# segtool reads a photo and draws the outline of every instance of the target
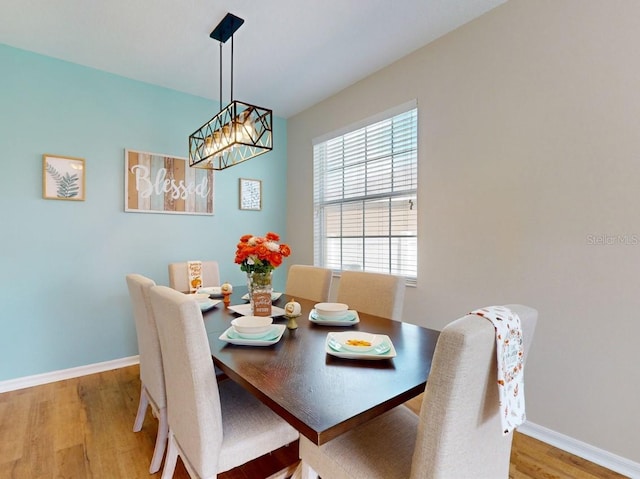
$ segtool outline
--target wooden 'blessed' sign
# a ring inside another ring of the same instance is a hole
[[[129,150],[125,150],[125,211],[130,212],[206,215],[213,215],[214,209],[213,193],[214,189],[214,171],[189,167],[187,159],[152,153]]]

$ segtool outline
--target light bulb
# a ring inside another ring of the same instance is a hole
[[[207,157],[211,155],[215,150],[213,139],[211,136],[207,136],[205,139],[203,151],[204,153],[204,157]]]

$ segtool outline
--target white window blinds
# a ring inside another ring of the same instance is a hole
[[[352,269],[405,276],[409,282],[415,282],[417,270],[417,111],[413,102],[412,108],[346,133],[315,143],[314,149],[314,264],[337,270]]]

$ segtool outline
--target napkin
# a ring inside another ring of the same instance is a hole
[[[193,293],[197,291],[203,284],[202,277],[202,261],[187,261],[187,267],[189,288],[189,292]]]
[[[526,420],[524,389],[524,353],[523,338],[520,319],[516,313],[503,306],[492,306],[476,310],[470,313],[483,317],[492,323],[496,332],[497,378],[503,435],[507,435]]]

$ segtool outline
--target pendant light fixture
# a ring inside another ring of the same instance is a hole
[[[263,108],[233,99],[233,35],[245,21],[229,12],[211,33],[210,37],[219,41],[220,59],[220,105],[222,105],[222,47],[231,37],[231,76],[230,103],[189,137],[189,165],[193,167],[217,170],[222,170],[272,150],[272,110]]]

